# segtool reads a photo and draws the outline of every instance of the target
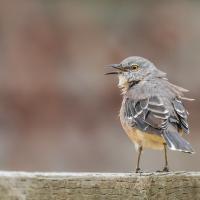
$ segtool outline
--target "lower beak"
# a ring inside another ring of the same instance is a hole
[[[113,68],[121,71],[114,71],[103,74],[105,75],[109,75],[116,74],[120,74],[122,70],[122,68],[121,64],[110,64],[112,65],[108,65],[104,67]]]
[[[104,75],[108,75],[119,74],[119,72],[115,71],[112,72],[104,73]]]

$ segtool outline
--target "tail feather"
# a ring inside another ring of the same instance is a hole
[[[185,139],[181,137],[179,133],[174,131],[172,132],[167,130],[167,131],[164,132],[163,135],[164,138],[168,147],[172,150],[182,151],[188,153],[194,153],[194,151],[192,147],[189,142],[185,140]]]

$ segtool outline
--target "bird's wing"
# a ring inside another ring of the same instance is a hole
[[[189,153],[193,153],[194,152],[191,145],[183,138],[182,138],[178,132],[180,128],[187,133],[189,132],[187,120],[187,112],[184,107],[180,100],[176,99],[173,100],[171,105],[166,106],[158,96],[154,96],[149,98],[139,100],[135,100],[127,98],[125,102],[125,113],[124,113],[126,120],[130,126],[135,127],[146,133],[156,134],[162,136],[170,149],[175,150],[181,151]]]
[[[145,132],[148,132],[158,134],[162,134],[163,130],[167,128],[168,124],[168,120],[170,116],[170,112],[169,111],[161,100],[161,99],[156,96],[139,100],[135,100],[127,98],[125,102],[125,117],[130,125],[135,127]]]

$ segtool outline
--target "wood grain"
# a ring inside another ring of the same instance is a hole
[[[16,172],[0,172],[0,200],[94,200],[128,200],[132,199],[137,200],[158,200],[168,199],[173,200],[185,200],[187,199],[196,200],[200,199],[200,172],[181,172],[159,173],[144,173],[140,174],[130,173],[38,173]]]

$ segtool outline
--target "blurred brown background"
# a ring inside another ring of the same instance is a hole
[[[118,62],[131,55],[137,55],[146,57],[153,61],[160,69],[168,73],[169,80],[190,90],[188,97],[195,98],[195,102],[186,103],[190,114],[191,135],[185,137],[193,144],[197,154],[191,155],[175,152],[169,152],[170,167],[175,170],[199,170],[200,166],[200,143],[199,122],[200,104],[199,100],[200,78],[200,1],[154,1],[84,0],[86,1],[76,0],[0,0],[0,166],[0,170],[71,171],[102,171],[125,172],[132,171],[136,161],[136,153],[132,144],[122,130],[118,117],[121,100],[120,92],[116,85],[117,78],[104,76],[104,65]],[[163,164],[163,152],[149,151],[144,152],[142,159],[142,167],[146,170],[154,170],[161,169]]]

